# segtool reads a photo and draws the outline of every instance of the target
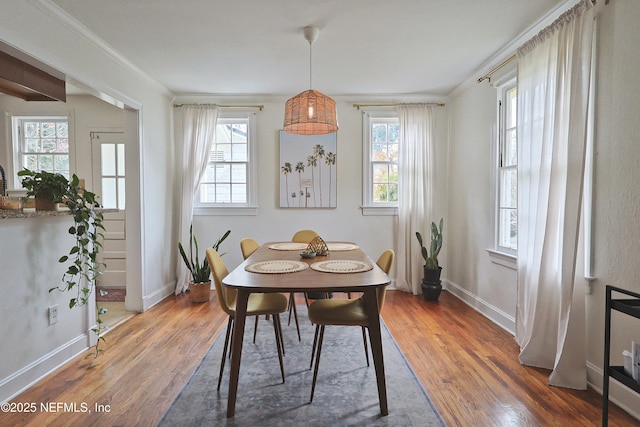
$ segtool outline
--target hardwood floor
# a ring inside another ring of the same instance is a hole
[[[383,313],[383,318],[431,399],[448,426],[599,426],[601,421],[601,396],[593,391],[577,391],[548,386],[545,381],[549,373],[545,370],[523,367],[517,362],[518,347],[510,335],[447,292],[443,292],[439,303],[427,303],[419,296],[389,291]],[[104,354],[96,359],[79,356],[13,400],[14,406],[35,403],[35,412],[0,413],[0,426],[155,426],[190,377],[216,336],[225,327],[226,317],[219,308],[213,291],[210,303],[192,304],[187,296],[170,297],[145,313],[137,315],[108,333]],[[639,422],[611,404],[609,424],[613,426],[640,426]],[[49,412],[43,411],[40,404],[48,404]],[[283,324],[294,333],[295,326]],[[393,371],[387,367],[387,376]]]

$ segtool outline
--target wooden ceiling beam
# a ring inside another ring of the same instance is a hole
[[[57,101],[66,102],[66,92],[65,81],[48,73],[5,52],[0,51],[0,92],[23,99],[27,101]]]

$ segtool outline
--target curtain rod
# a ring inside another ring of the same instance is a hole
[[[492,69],[483,76],[479,78],[478,77],[477,83],[481,83],[483,81],[487,79],[490,81],[492,75],[510,62],[516,58],[516,55],[514,54],[498,65]]]
[[[388,104],[353,104],[353,107],[358,109],[358,110],[362,107],[394,107],[402,104],[400,103],[392,103]],[[426,105],[433,105],[439,107],[443,107],[447,104],[441,103],[426,103]]]
[[[487,79],[490,81],[492,75],[496,72],[515,59],[516,59],[516,55],[514,54],[498,65],[492,69],[483,76],[479,78],[478,77],[477,83],[481,83],[483,81]],[[609,5],[609,0],[605,0],[605,5]],[[591,0],[593,4],[596,4],[596,0]]]
[[[179,108],[185,105],[211,106],[216,106],[222,108],[258,108],[261,112],[264,108],[264,105],[231,105],[209,104],[173,104],[174,109],[175,108]]]

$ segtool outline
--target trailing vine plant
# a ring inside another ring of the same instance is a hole
[[[22,181],[22,186],[27,189],[27,196],[33,195],[37,196],[48,192],[56,203],[62,203],[70,210],[74,225],[67,230],[74,238],[74,243],[68,253],[59,258],[59,263],[65,264],[67,268],[62,277],[62,285],[50,288],[48,292],[59,291],[75,292],[75,296],[70,299],[68,308],[79,307],[87,304],[95,286],[95,282],[106,265],[97,258],[102,246],[103,233],[105,229],[103,223],[103,213],[99,210],[100,205],[95,194],[81,187],[79,178],[74,173],[70,182],[64,175],[44,171],[38,172],[26,169],[18,172],[18,176],[24,177]],[[97,324],[91,331],[97,335],[96,344],[91,347],[92,351],[87,355],[96,357],[104,351],[100,348],[100,343],[105,341],[101,333],[107,329],[100,317],[101,311],[97,311]]]

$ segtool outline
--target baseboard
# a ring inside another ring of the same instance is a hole
[[[609,379],[609,402],[615,404],[640,421],[640,394],[637,393],[613,379]],[[587,376],[588,386],[593,389],[602,394],[603,377],[604,373],[601,368],[587,361]]]
[[[507,314],[469,292],[456,284],[443,279],[444,288],[455,296],[499,326],[511,334],[515,335],[515,319]],[[615,404],[624,410],[632,416],[640,420],[640,395],[615,380],[610,379],[609,392],[609,401]],[[587,362],[587,378],[588,386],[602,395],[603,370],[599,367],[590,362]]]
[[[57,348],[16,372],[0,381],[0,402],[7,402],[27,389],[69,361],[88,349],[88,336],[86,333],[80,335]]]
[[[175,281],[166,283],[162,288],[149,295],[145,296],[143,299],[143,311],[145,311],[162,301],[162,300],[175,293],[175,289],[176,285]]]
[[[443,280],[444,288],[458,298],[509,333],[515,336],[515,318],[494,306],[479,298],[460,286],[448,280]]]

